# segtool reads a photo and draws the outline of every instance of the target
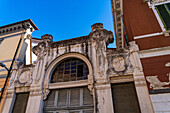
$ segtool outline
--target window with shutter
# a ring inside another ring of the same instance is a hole
[[[83,105],[92,105],[93,103],[93,98],[88,89],[87,88],[83,88]]]
[[[140,110],[138,100],[136,93],[136,92],[135,88],[134,83],[125,83],[121,84],[112,84],[112,88],[113,104],[115,113],[140,113]]]
[[[66,108],[67,104],[67,98],[68,94],[67,96],[67,90],[62,90],[58,91],[58,97],[55,98],[58,98],[58,103],[57,101],[58,105],[56,106],[60,107],[64,107],[65,106]]]
[[[48,99],[47,100],[46,102],[45,100],[45,105],[51,107],[49,106],[53,107],[54,105],[55,92],[50,92],[50,94],[48,95],[50,95]]]
[[[88,87],[84,87],[82,88],[73,88],[65,89],[55,90],[51,90],[50,93],[45,101],[46,104],[44,104],[44,111],[45,113],[48,112],[65,113],[92,113],[93,111],[93,98],[90,92],[87,88]],[[48,103],[52,103],[53,105],[50,104],[50,107]],[[54,96],[55,94],[55,98]],[[48,102],[49,101],[51,102]]]
[[[155,6],[156,9],[164,25],[166,29],[166,30],[170,30],[170,3],[168,3],[164,4]]]
[[[13,109],[12,113],[25,113],[27,105],[29,94],[30,93],[18,93],[17,95],[16,93],[16,98]]]
[[[82,112],[84,113],[93,113],[93,110],[86,110],[84,111]]]
[[[73,88],[75,89],[70,89],[70,106],[80,106],[80,89],[78,88]]]

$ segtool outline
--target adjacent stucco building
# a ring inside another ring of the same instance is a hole
[[[25,64],[29,64],[31,63],[31,59],[30,48],[31,50],[30,44],[31,44],[30,40],[32,36],[32,32],[35,30],[39,30],[38,29],[30,19],[28,20],[26,20],[11,24],[3,26],[0,27],[0,61],[1,65],[5,65],[5,67],[0,67],[0,95],[2,92],[4,93],[5,84],[4,84],[7,79],[8,73],[7,69],[10,70],[13,61],[14,62],[21,62]],[[0,103],[0,112],[1,112],[3,105],[5,97],[4,95]],[[5,68],[6,66],[6,70]]]

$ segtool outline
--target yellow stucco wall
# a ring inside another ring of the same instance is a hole
[[[17,57],[16,55],[16,59],[17,59],[21,50],[21,49],[24,39],[21,34],[19,34],[14,36],[2,37],[0,35],[0,38],[4,38],[5,39],[1,42],[0,47],[0,62],[3,62],[5,64],[8,69],[10,68],[12,61],[13,58],[16,51],[17,47],[19,43],[20,38],[22,38],[18,52]],[[5,68],[4,67],[0,67],[0,88],[3,88],[4,86],[4,85],[6,78],[1,78],[3,77],[1,76],[5,77],[3,76],[7,75],[8,72],[6,71],[2,71],[2,69],[4,70]],[[0,113],[2,112],[2,109],[5,101],[8,85],[6,85],[6,87],[2,97],[3,97],[0,103]],[[6,61],[4,62],[2,61]],[[0,93],[1,95],[1,91]]]

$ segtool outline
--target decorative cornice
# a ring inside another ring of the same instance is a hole
[[[54,48],[58,47],[62,47],[72,45],[84,43],[91,41],[90,40],[89,36],[81,36],[83,37],[74,38],[66,40],[59,41],[52,43],[51,47]]]
[[[49,89],[54,89],[67,88],[74,87],[83,86],[87,86],[88,84],[88,80],[80,80],[78,81],[73,81],[61,83],[50,83],[49,85]]]
[[[3,26],[0,27],[0,35],[4,35],[5,34],[19,31],[28,29],[32,29],[32,32],[34,28],[34,30],[38,30],[37,26],[32,22],[33,21],[29,19],[27,20],[26,20],[15,23]]]
[[[134,81],[133,76],[134,75],[127,75],[125,76],[110,76],[110,79],[111,83],[121,83],[130,82]]]
[[[122,5],[121,5],[123,1],[124,0],[111,0],[112,10],[113,19],[114,23],[113,21],[115,30],[116,41],[117,49],[119,49],[123,48],[124,43],[123,42],[123,25],[122,20],[123,12]]]

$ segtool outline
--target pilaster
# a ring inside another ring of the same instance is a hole
[[[134,68],[133,76],[136,90],[137,95],[139,103],[140,109],[141,109],[141,113],[154,113],[154,112],[151,100],[149,94],[145,78],[144,79],[144,75],[141,63],[138,52],[139,50],[138,46],[134,43],[136,42],[131,42],[130,45],[130,59]]]

